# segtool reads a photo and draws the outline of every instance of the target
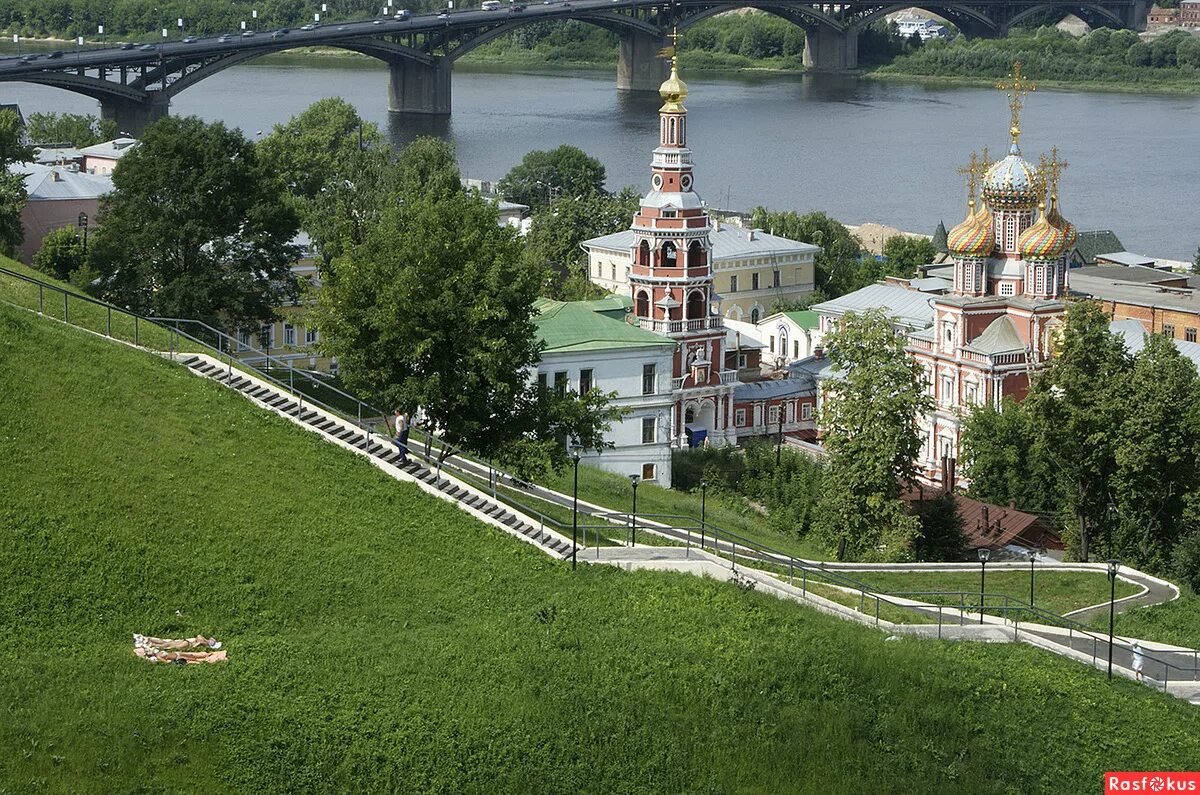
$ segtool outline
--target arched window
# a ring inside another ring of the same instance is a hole
[[[692,241],[688,248],[687,263],[689,268],[706,267],[706,255],[699,241]]]
[[[669,143],[674,144],[676,143],[676,121],[674,117],[669,120]]]
[[[760,315],[760,310],[756,307],[751,310],[750,315],[750,322],[756,324],[758,323]]]
[[[686,314],[687,319],[700,319],[706,316],[704,294],[703,290],[694,290],[688,296]]]
[[[638,264],[643,267],[650,267],[650,248],[647,241],[642,240],[639,246],[638,255]]]
[[[685,416],[684,420],[685,424],[693,424],[696,419],[696,410],[694,406],[688,406],[685,410]]]
[[[637,292],[635,313],[638,317],[645,318],[650,318],[650,306],[649,295],[645,290]]]
[[[666,241],[662,246],[662,258],[661,267],[675,267],[677,264],[677,252],[675,244],[671,241]]]

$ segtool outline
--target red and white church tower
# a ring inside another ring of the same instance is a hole
[[[651,187],[632,223],[633,241],[630,287],[636,321],[644,328],[677,341],[671,384],[675,400],[671,432],[673,440],[680,440],[688,433],[693,444],[702,437],[716,444],[732,443],[737,440],[733,424],[733,391],[737,385],[736,371],[723,371],[725,330],[721,315],[710,307],[719,298],[715,295],[711,263],[710,218],[694,187],[692,152],[687,146],[687,111],[683,104],[689,90],[678,74],[677,57],[673,53],[671,73],[659,90],[664,103],[659,110],[660,138],[651,162]]]

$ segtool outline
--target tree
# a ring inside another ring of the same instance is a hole
[[[40,247],[33,257],[33,267],[53,278],[64,281],[68,280],[72,274],[84,265],[83,242],[73,227],[59,227],[46,234]]]
[[[961,561],[967,550],[967,539],[964,533],[961,518],[958,512],[957,500],[953,492],[946,491],[929,500],[925,500],[913,504],[920,521],[921,533],[915,544],[915,558],[921,561]]]
[[[23,240],[21,214],[27,199],[23,175],[10,170],[11,165],[32,160],[33,150],[23,142],[20,118],[12,109],[0,109],[0,255],[12,256]]]
[[[916,479],[916,459],[921,447],[916,424],[918,417],[930,408],[930,400],[923,387],[921,368],[905,354],[903,339],[895,334],[888,318],[878,309],[864,314],[847,313],[825,340],[833,369],[842,375],[830,384],[818,418],[829,460],[814,528],[815,539],[831,549],[844,547],[852,559],[910,560],[919,531],[919,520],[907,513],[899,495]]]
[[[1200,274],[1200,247],[1198,247],[1196,254],[1193,260],[1192,267],[1192,274]]]
[[[896,234],[885,241],[882,252],[885,259],[888,274],[908,279],[916,277],[919,267],[933,262],[939,252],[929,239]]]
[[[1167,570],[1173,548],[1184,531],[1188,496],[1200,489],[1200,469],[1195,458],[1200,441],[1197,406],[1200,402],[1200,385],[1194,365],[1180,354],[1171,339],[1159,334],[1148,334],[1144,346],[1134,358],[1133,368],[1120,386],[1123,415],[1115,446],[1116,463],[1112,491],[1117,511],[1113,542],[1115,550],[1104,549],[1106,555],[1128,561],[1133,565],[1163,572]]]
[[[27,135],[30,140],[39,144],[66,144],[81,148],[116,139],[119,132],[115,121],[106,119],[102,120],[92,114],[50,113],[33,113],[29,116]]]
[[[275,126],[272,132],[257,144],[260,159],[276,170],[291,196],[311,201],[329,184],[339,178],[348,178],[357,175],[361,152],[366,148],[377,148],[385,143],[377,125],[362,120],[353,105],[338,96],[319,100],[284,124]]]
[[[527,205],[536,213],[559,197],[574,198],[603,193],[606,174],[603,164],[574,146],[563,145],[548,151],[531,151],[496,185],[500,193],[506,200]]]
[[[541,357],[532,317],[539,286],[539,270],[528,264],[514,230],[498,225],[496,207],[482,198],[462,192],[452,149],[443,141],[421,137],[402,151],[385,180],[389,194],[377,217],[365,223],[360,244],[351,245],[325,269],[317,312],[324,352],[338,356],[345,383],[387,406],[421,407],[449,442],[489,453],[519,437],[537,395],[530,394],[527,371]]]
[[[1122,391],[1129,364],[1122,340],[1110,332],[1108,317],[1097,303],[1086,301],[1070,304],[1054,354],[1043,374],[1034,380],[1023,407],[1028,413],[1034,443],[1053,466],[1054,482],[1061,510],[1072,519],[1075,539],[1068,534],[1066,539],[1073,543],[1081,559],[1089,559],[1093,532],[1104,522],[1115,464],[1115,451],[1121,419],[1127,408]]]
[[[870,283],[873,277],[864,280],[861,267],[862,253],[861,245],[845,226],[821,212],[811,212],[801,216],[793,212],[774,212],[760,206],[752,210],[751,226],[764,229],[774,234],[819,246],[823,249],[815,257],[815,286],[831,299]]]
[[[613,196],[598,194],[558,199],[551,205],[534,215],[525,239],[527,250],[534,261],[543,264],[546,270],[543,291],[544,296],[561,300],[576,300],[594,297],[603,292],[590,283],[586,269],[586,255],[580,247],[581,241],[627,229],[641,199],[630,187]]]
[[[238,130],[230,130],[221,123],[207,124],[195,117],[166,117],[147,129],[140,144],[122,158],[113,175],[114,191],[102,202],[102,223],[88,254],[99,275],[98,292],[109,300],[141,313],[197,319],[222,328],[252,325],[274,318],[276,306],[295,295],[296,287],[290,268],[299,251],[291,242],[297,233],[297,216],[283,201],[280,185],[269,166],[258,158],[254,147]]]
[[[1057,471],[1046,453],[1044,441],[1039,439],[1024,404],[1006,396],[998,409],[990,404],[976,407],[964,418],[960,439],[963,458],[963,471],[970,483],[970,496],[983,501],[1003,505],[1013,502],[1023,510],[1041,514],[1057,514],[1061,505],[1060,494],[1055,486]]]

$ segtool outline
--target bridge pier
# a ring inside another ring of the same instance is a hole
[[[617,86],[618,90],[637,91],[656,91],[668,75],[667,60],[658,57],[658,52],[667,45],[666,37],[638,32],[627,32],[620,35],[619,58],[617,72]]]
[[[390,81],[389,86],[388,109],[392,112],[438,115],[449,115],[451,111],[451,86],[452,62],[440,57],[432,65],[405,58],[399,58],[389,62]]]
[[[858,31],[853,29],[838,31],[823,25],[807,28],[803,61],[806,68],[816,71],[842,71],[856,68],[858,56]]]
[[[120,97],[101,99],[101,119],[115,121],[118,130],[136,138],[140,138],[148,126],[159,119],[168,115],[170,102],[170,98],[152,94],[147,100],[137,100]]]

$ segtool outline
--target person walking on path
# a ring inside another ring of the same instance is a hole
[[[407,417],[400,408],[396,408],[394,413],[395,433],[393,440],[397,447],[400,457],[400,464],[405,465],[409,464],[408,455],[408,446],[409,424]]]
[[[1135,640],[1132,645],[1131,650],[1133,655],[1132,660],[1132,667],[1135,673],[1135,677],[1138,681],[1142,681],[1143,677],[1144,657],[1143,650],[1139,643]]]

